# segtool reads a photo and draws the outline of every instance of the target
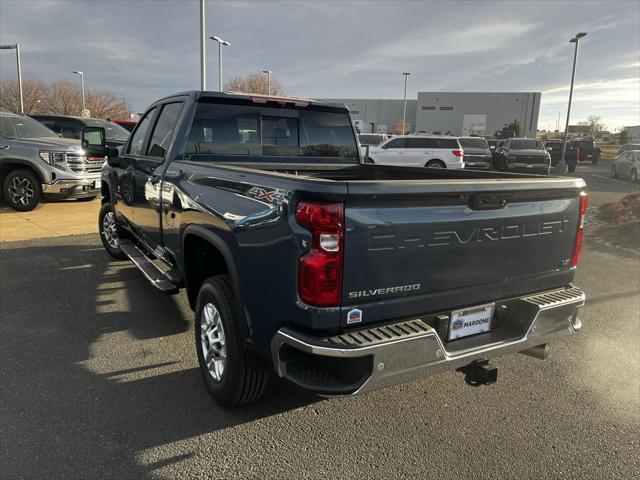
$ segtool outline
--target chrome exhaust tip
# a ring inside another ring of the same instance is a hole
[[[546,343],[544,344],[538,345],[522,351],[518,352],[518,353],[542,360],[547,360],[549,352],[548,344]]]

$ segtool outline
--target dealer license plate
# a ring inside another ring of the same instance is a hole
[[[452,340],[472,335],[489,331],[491,328],[491,322],[495,304],[488,304],[451,312],[449,335],[449,340]]]

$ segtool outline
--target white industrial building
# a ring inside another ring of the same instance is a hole
[[[523,136],[535,137],[537,129],[541,92],[418,92],[417,99],[407,99],[406,118],[410,132],[418,132],[459,135],[493,135],[516,119],[521,123]],[[354,122],[361,131],[366,132],[393,133],[394,125],[402,121],[403,111],[403,99],[321,99],[323,100],[347,104]]]

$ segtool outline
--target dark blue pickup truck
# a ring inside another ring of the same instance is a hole
[[[109,156],[102,174],[102,206],[99,219],[100,236],[107,251],[116,258],[129,258],[156,288],[171,295],[183,287],[195,314],[195,345],[204,381],[217,401],[230,407],[260,398],[272,373],[319,395],[351,395],[457,368],[473,385],[493,383],[498,373],[487,361],[494,356],[517,352],[545,358],[550,338],[580,329],[577,311],[585,299],[583,292],[572,284],[582,242],[582,223],[586,207],[585,183],[581,179],[494,172],[399,167],[367,164],[361,155],[356,135],[346,106],[295,98],[188,91],[165,98],[150,106],[120,152],[105,146],[96,130],[83,133],[85,146]]]

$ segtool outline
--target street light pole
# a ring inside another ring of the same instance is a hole
[[[22,81],[21,67],[20,52],[20,48],[18,43],[11,45],[0,45],[0,49],[15,49],[16,51],[17,75],[18,79],[18,83],[20,106],[20,113],[24,115],[24,101]]]
[[[205,91],[206,89],[206,75],[205,52],[206,48],[205,27],[205,0],[200,0],[200,90]]]
[[[272,94],[271,93],[271,81],[270,83],[271,70],[263,70],[262,73],[264,73],[267,75],[268,85],[268,95]]]
[[[588,34],[584,32],[579,32],[575,37],[570,40],[570,43],[575,43],[574,55],[572,73],[570,88],[569,98],[565,128],[562,152],[560,161],[556,168],[556,173],[565,175],[567,172],[567,166],[565,160],[566,148],[568,137],[568,129],[570,118],[570,114],[574,84],[576,68],[579,40]]]
[[[82,110],[81,116],[85,117],[85,110],[86,112],[85,103],[85,95],[84,80],[84,76],[82,71],[73,71],[72,73],[80,75],[81,82]]]
[[[407,87],[408,75],[409,77],[410,73],[406,72],[403,73],[404,77],[404,91],[403,112],[403,117],[402,132],[403,136],[405,134],[406,116],[406,105]]]
[[[222,92],[222,77],[223,79],[222,70],[222,46],[231,46],[230,42],[226,41],[216,35],[208,37],[212,40],[218,42],[219,46],[219,66],[218,64],[219,70],[219,86],[218,90]]]

